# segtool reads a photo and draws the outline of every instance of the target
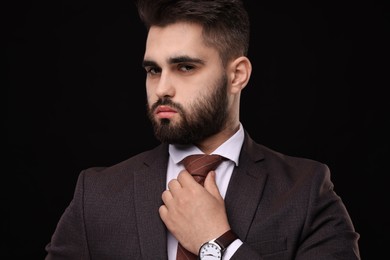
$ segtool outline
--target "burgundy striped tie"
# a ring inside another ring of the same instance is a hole
[[[219,155],[195,154],[197,155],[190,155],[183,159],[184,166],[188,172],[192,175],[197,182],[203,185],[206,177],[209,172],[216,169],[220,163],[225,159]],[[183,248],[179,242],[177,253],[177,260],[194,260],[198,259],[196,255]]]

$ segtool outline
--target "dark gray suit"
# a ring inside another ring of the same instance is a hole
[[[225,200],[230,225],[244,243],[235,254],[233,259],[253,260],[258,259],[305,259],[309,260],[332,259],[359,259],[358,238],[344,204],[334,191],[327,166],[318,162],[306,159],[290,157],[276,152],[254,142],[246,132],[243,148],[240,155],[239,166],[234,169]],[[168,145],[162,144],[154,149],[142,153],[111,167],[87,169],[80,174],[73,199],[61,218],[50,242],[46,248],[48,252],[46,259],[114,259],[167,259],[166,228],[159,216],[158,209],[162,203],[161,194],[165,190],[168,156]]]

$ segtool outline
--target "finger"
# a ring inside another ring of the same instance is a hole
[[[212,194],[215,198],[219,199],[223,199],[221,195],[218,187],[216,183],[216,177],[215,179],[216,174],[215,171],[210,171],[207,176],[204,183],[204,186],[208,192]]]
[[[160,217],[163,221],[164,223],[167,219],[168,213],[168,207],[167,209],[166,205],[161,205],[159,208],[159,213]]]
[[[170,182],[169,180],[168,187],[170,191],[174,191],[178,189],[181,189],[182,187],[180,183],[177,179],[172,179]]]
[[[170,202],[169,201],[173,199],[172,192],[171,194],[170,190],[165,190],[162,194],[161,198],[162,198],[164,204],[166,205]]]
[[[180,172],[177,178],[182,187],[185,187],[196,184],[199,185],[193,177],[188,171],[184,170]]]

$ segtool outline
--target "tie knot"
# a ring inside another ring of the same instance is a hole
[[[187,171],[194,177],[196,181],[203,185],[204,181],[208,173],[209,172],[216,169],[223,160],[225,158],[219,155],[195,154],[197,155],[190,155],[183,159],[183,164]]]

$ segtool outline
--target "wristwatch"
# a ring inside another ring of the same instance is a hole
[[[229,230],[219,237],[215,239],[209,241],[205,243],[200,247],[199,254],[199,259],[202,260],[214,260],[216,259],[221,260],[224,252],[229,245],[236,239],[239,237],[231,230]]]

